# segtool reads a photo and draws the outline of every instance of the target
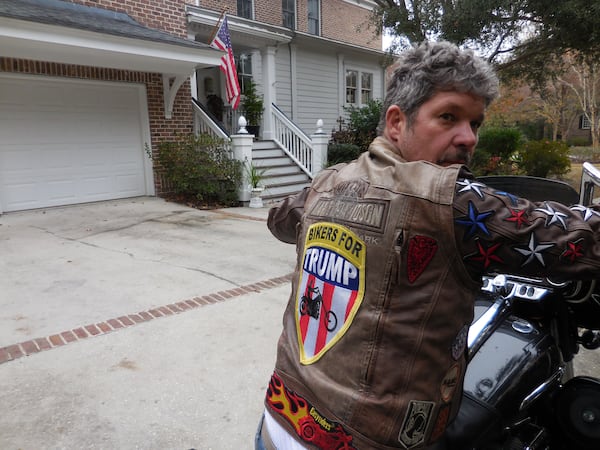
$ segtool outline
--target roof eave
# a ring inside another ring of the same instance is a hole
[[[137,71],[189,76],[198,68],[220,65],[221,52],[211,48],[193,47],[141,39],[124,37],[60,26],[43,24],[4,17],[0,17],[0,38],[2,42],[0,49],[0,56],[73,64]]]

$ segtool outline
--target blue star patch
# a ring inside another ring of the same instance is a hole
[[[478,230],[489,236],[490,234],[485,222],[495,212],[489,211],[480,213],[475,206],[473,202],[469,201],[468,212],[467,216],[460,217],[455,220],[456,223],[467,227],[464,238],[465,241],[474,236]]]
[[[517,206],[518,204],[518,197],[510,193],[503,191],[494,191],[494,193],[498,195],[507,197],[510,201],[513,206]]]

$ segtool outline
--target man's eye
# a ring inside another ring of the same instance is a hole
[[[445,113],[440,115],[440,118],[447,121],[455,121],[455,117],[453,114],[449,113]]]
[[[472,129],[477,130],[482,126],[482,123],[479,121],[472,121],[470,124],[472,128]]]

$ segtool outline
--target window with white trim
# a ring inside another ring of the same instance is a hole
[[[320,0],[308,0],[308,33],[315,35],[320,35]]]
[[[236,57],[236,66],[241,93],[245,93],[247,84],[253,80],[252,71],[252,55],[249,53],[243,53]]]
[[[591,129],[591,124],[588,118],[585,114],[584,114],[580,116],[580,129],[584,129],[587,130]]]
[[[291,29],[296,29],[296,0],[282,0],[282,4],[283,26]]]
[[[253,0],[237,0],[237,15],[244,18],[253,19],[253,4],[252,6]]]
[[[346,93],[345,103],[357,106],[363,106],[373,99],[373,73],[360,71],[355,69],[346,69],[346,83],[345,87]]]
[[[372,87],[373,81],[373,73],[363,72],[361,74],[361,104],[364,105],[373,99],[373,91]]]

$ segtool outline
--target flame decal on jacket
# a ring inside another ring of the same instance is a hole
[[[347,433],[340,424],[329,420],[321,414],[306,400],[292,391],[288,390],[279,376],[273,374],[267,390],[266,400],[272,411],[284,417],[292,426],[297,435],[303,440],[320,448],[336,450],[356,450],[352,443],[352,436]]]

